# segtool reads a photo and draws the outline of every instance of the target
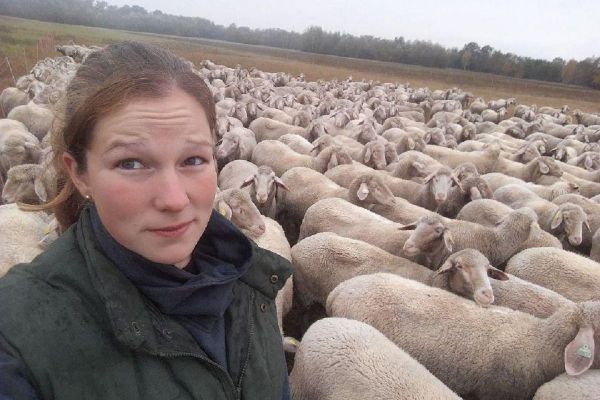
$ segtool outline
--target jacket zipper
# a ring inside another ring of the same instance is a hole
[[[152,352],[152,354],[162,357],[166,357],[173,358],[181,356],[188,356],[193,357],[199,359],[203,361],[215,369],[224,374],[228,382],[233,387],[234,399],[236,400],[240,400],[241,390],[236,386],[226,370],[222,366],[207,358],[201,355],[194,353],[183,352],[165,353],[160,352],[156,353]]]

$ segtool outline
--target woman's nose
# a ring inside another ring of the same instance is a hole
[[[154,189],[155,191],[155,205],[159,210],[168,211],[180,211],[186,207],[190,202],[190,201],[184,179],[176,171],[173,170],[169,171],[165,171],[161,174],[161,178]]]

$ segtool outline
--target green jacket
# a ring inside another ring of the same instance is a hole
[[[274,298],[291,273],[290,264],[284,259],[253,244],[252,264],[247,273],[238,280],[234,288],[234,300],[225,313],[228,371],[208,358],[185,328],[170,317],[162,313],[146,298],[133,285],[100,250],[94,238],[89,216],[84,211],[78,223],[70,228],[47,250],[29,264],[16,266],[0,282],[0,341],[10,354],[22,362],[28,373],[28,378],[43,399],[77,400],[108,399],[232,399],[281,400],[284,377],[287,372],[277,321]]]

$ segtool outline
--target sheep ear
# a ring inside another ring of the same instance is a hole
[[[564,354],[565,369],[568,375],[579,375],[588,370],[594,361],[595,348],[594,335],[594,329],[590,326],[586,326],[580,328],[575,338],[565,347]]]
[[[408,148],[411,150],[414,150],[416,145],[414,140],[412,138],[408,138],[407,141]]]
[[[254,182],[255,176],[254,174],[253,174],[244,179],[244,180],[240,186],[240,188],[242,188],[246,187],[250,185]]]
[[[551,223],[551,229],[555,229],[559,227],[562,222],[563,217],[562,215],[562,211],[559,209],[557,209],[552,218]]]
[[[47,192],[43,182],[43,178],[42,180],[41,177],[36,177],[34,181],[34,190],[39,199],[43,202],[47,202]]]
[[[412,166],[416,169],[421,172],[425,170],[425,166],[424,164],[417,161],[413,162],[412,161]]]
[[[422,183],[427,183],[431,181],[435,175],[435,173],[433,173],[429,175],[424,178],[423,179]]]
[[[453,240],[452,235],[448,229],[447,228],[444,232],[443,236],[444,244],[447,250],[451,253],[452,253],[453,249],[453,244],[454,244]]]
[[[584,219],[584,224],[586,228],[587,228],[590,233],[594,233],[591,230],[588,219],[587,220],[587,216],[585,220]]]
[[[367,147],[365,150],[364,161],[366,163],[368,163],[370,161],[372,154],[371,147]]]
[[[283,189],[287,191],[289,191],[289,189],[285,184],[279,177],[275,176],[274,179],[275,184],[282,188]]]
[[[538,163],[540,172],[543,174],[548,174],[549,172],[549,167],[543,162],[545,161],[539,160]]]
[[[340,165],[339,164],[336,152],[332,152],[331,155],[330,159],[327,166],[327,170],[331,169],[338,165]]]
[[[364,201],[367,197],[368,196],[370,191],[369,190],[367,183],[363,182],[359,187],[357,191],[357,196],[359,200]]]
[[[423,139],[425,143],[429,143],[431,139],[431,133],[426,133],[423,138]]]
[[[455,265],[452,260],[448,259],[436,272],[436,274],[441,274],[451,272],[454,268],[455,270]]]
[[[591,170],[593,166],[593,162],[592,158],[588,155],[587,154],[584,160],[584,165],[586,169]]]
[[[488,266],[487,275],[492,279],[504,281],[509,280],[509,276],[504,272],[496,268],[491,265]]]
[[[226,218],[226,219],[231,220],[232,216],[232,209],[225,201],[221,200],[218,203],[217,208],[218,212]]]
[[[398,230],[414,230],[416,227],[418,222],[417,221],[406,225],[404,225],[398,228]]]
[[[462,186],[460,181],[459,180],[453,173],[451,177],[452,179],[460,190],[463,192],[464,192],[464,190]]]
[[[483,197],[481,193],[477,187],[474,186],[470,188],[470,197],[472,201],[480,199],[484,198]]]

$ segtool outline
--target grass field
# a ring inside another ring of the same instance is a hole
[[[202,39],[197,39],[51,23],[0,16],[0,90],[13,84],[13,75],[17,78],[26,73],[35,64],[36,60],[61,55],[54,50],[55,45],[73,41],[78,44],[93,45],[102,45],[124,40],[135,40],[160,45],[195,63],[207,58],[217,63],[232,66],[239,64],[246,68],[254,67],[268,72],[283,71],[295,74],[304,73],[309,80],[343,78],[352,75],[356,81],[363,78],[378,80],[382,82],[410,82],[412,86],[440,89],[456,86],[488,99],[499,97],[516,97],[519,103],[558,106],[568,104],[572,109],[577,108],[591,112],[600,112],[600,91],[575,86],[511,78],[451,69],[436,69],[409,65],[330,56],[258,46],[254,46]]]

